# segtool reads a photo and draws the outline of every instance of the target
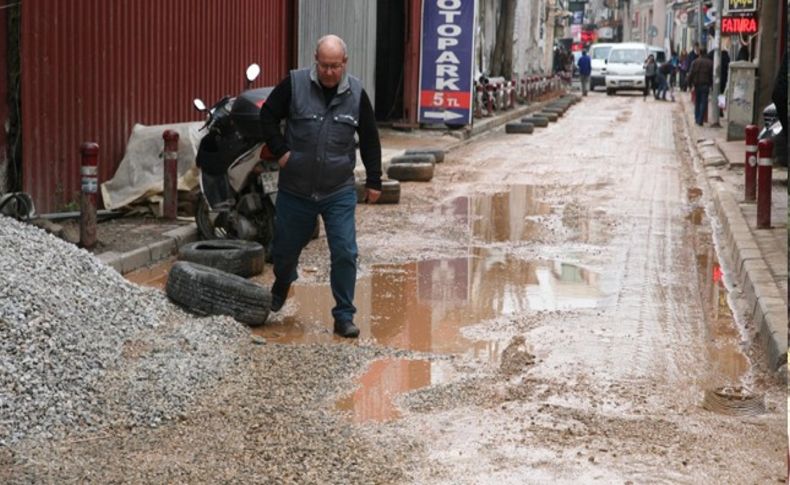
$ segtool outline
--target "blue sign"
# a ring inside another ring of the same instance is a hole
[[[446,123],[452,125],[470,124],[472,119],[472,109],[474,50],[475,0],[424,0],[422,18],[421,66],[418,105],[418,117],[420,123]]]

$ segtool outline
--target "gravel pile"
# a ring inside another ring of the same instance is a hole
[[[52,236],[37,228],[0,216],[0,446],[13,444],[23,439],[57,437],[77,428],[90,430],[119,425],[151,425],[180,416],[198,390],[216,382],[235,362],[234,354],[216,351],[219,346],[248,338],[244,327],[227,318],[196,319],[173,307],[159,291],[143,289],[128,282],[89,253]]]

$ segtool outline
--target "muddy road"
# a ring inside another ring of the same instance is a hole
[[[431,183],[403,183],[400,205],[358,207],[360,270],[356,300],[361,337],[356,343],[332,336],[326,239],[313,241],[303,255],[299,279],[284,309],[252,333],[263,338],[238,351],[238,368],[180,420],[152,429],[124,429],[51,443],[28,453],[32,463],[46,463],[40,476],[117,480],[368,483],[781,483],[786,475],[786,390],[762,366],[759,351],[750,341],[753,324],[739,317],[737,300],[716,255],[717,237],[706,186],[689,152],[678,104],[593,93],[557,121],[531,135],[507,135],[501,128],[449,153]],[[710,402],[723,387],[755,396],[754,407],[729,407],[726,399]],[[81,456],[81,469],[67,464],[71,456]],[[269,268],[258,281],[271,283]]]

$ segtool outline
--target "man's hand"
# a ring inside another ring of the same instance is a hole
[[[366,188],[366,197],[365,199],[366,203],[373,204],[377,202],[380,197],[381,193],[381,191],[375,190],[370,188]]]
[[[289,159],[291,151],[289,151],[284,154],[278,159],[278,164],[281,169],[285,167]]]

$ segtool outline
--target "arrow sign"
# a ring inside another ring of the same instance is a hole
[[[449,121],[465,117],[464,115],[460,114],[450,111],[423,111],[423,117],[425,118],[442,120]]]

